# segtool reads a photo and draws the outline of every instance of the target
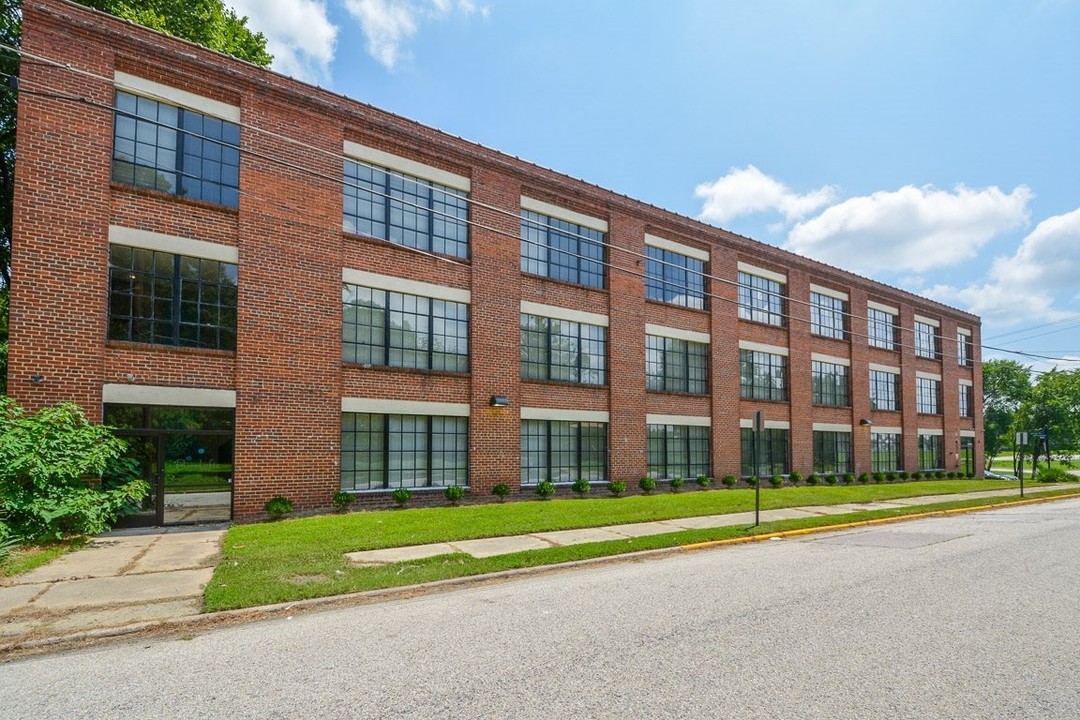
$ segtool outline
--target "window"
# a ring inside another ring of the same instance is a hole
[[[971,336],[965,333],[957,333],[957,355],[958,365],[967,367],[971,366],[973,361],[972,356],[972,341]]]
[[[888,371],[870,369],[870,400],[872,409],[880,411],[900,411],[899,375]]]
[[[749,399],[786,401],[786,358],[781,355],[760,351],[740,350],[740,397]]]
[[[849,399],[848,368],[844,365],[814,360],[812,364],[812,400],[814,404],[834,406],[849,406]]]
[[[773,280],[743,272],[738,272],[739,318],[776,326],[784,326],[784,303],[781,283]]]
[[[460,303],[347,284],[343,288],[343,358],[345,362],[373,365],[464,372],[468,371],[468,305]]]
[[[112,171],[112,181],[142,188],[147,188],[230,207],[238,207],[240,129],[237,124],[158,101],[117,90]]]
[[[896,350],[897,315],[879,309],[868,308],[868,333],[870,346],[887,350]]]
[[[755,471],[753,460],[754,453],[753,432],[752,428],[741,428],[741,473],[744,477],[754,475],[763,478],[779,474],[788,474],[788,437],[789,431],[785,429],[766,429],[759,433],[757,467]]]
[[[110,264],[109,339],[176,346],[235,350],[237,321],[237,265],[223,262],[119,245],[110,245]]]
[[[521,314],[521,377],[528,380],[549,380],[594,385],[605,385],[607,328],[600,326],[526,314]]]
[[[974,389],[972,385],[962,384],[959,387],[959,413],[960,417],[970,418],[974,416]]]
[[[919,321],[914,321],[915,347],[915,352],[918,357],[937,359],[940,357],[940,353],[939,340],[936,327],[931,324]]]
[[[845,339],[846,302],[842,299],[811,291],[810,296],[811,324],[811,334],[836,339]]]
[[[456,257],[468,257],[468,218],[467,193],[436,183],[345,158],[343,192],[344,231],[364,235],[429,252]]]
[[[815,473],[847,473],[852,471],[851,432],[813,431],[813,468]]]
[[[710,474],[710,427],[648,424],[647,429],[647,456],[648,474],[655,478],[671,478],[676,476],[687,478]]]
[[[595,288],[605,288],[604,264],[605,258],[603,232],[535,212],[521,210],[521,266],[523,272]]]
[[[346,490],[378,490],[382,489],[436,487],[467,484],[467,455],[468,419],[463,417],[345,413],[342,417],[341,460],[341,489]]]
[[[870,440],[871,444],[871,468],[873,472],[886,472],[903,470],[902,438],[900,434],[872,432]]]
[[[647,389],[652,391],[703,394],[707,392],[707,364],[708,348],[707,344],[659,336],[646,335],[646,371]]]
[[[917,412],[921,414],[931,414],[935,415],[940,413],[940,381],[933,379],[922,377],[916,377],[916,402]]]
[[[646,246],[646,297],[649,299],[702,310],[705,305],[705,265],[703,261],[660,248]]]
[[[544,480],[549,480],[555,483],[570,483],[580,478],[592,482],[605,480],[607,476],[607,462],[608,448],[606,423],[540,420],[523,420],[521,428],[521,484],[533,485]]]
[[[943,435],[920,434],[919,439],[919,470],[939,470],[944,469],[943,444]]]

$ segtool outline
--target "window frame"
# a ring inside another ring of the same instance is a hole
[[[609,424],[605,422],[539,419],[521,419],[521,443],[520,484],[524,487],[534,486],[547,479],[558,485],[569,484],[580,478],[592,482],[603,482],[608,479],[610,454]],[[602,439],[602,447],[583,451],[587,439],[593,440]],[[598,469],[594,464],[586,462],[586,455],[603,457]],[[573,454],[574,463],[552,462],[555,457],[567,457]],[[543,463],[539,465],[528,461],[538,455],[543,455]],[[554,443],[553,438],[566,438],[561,445]],[[555,435],[551,434],[553,429],[563,431]],[[594,430],[588,435],[582,430]],[[537,445],[536,437],[543,441]],[[568,448],[566,442],[572,443]]]
[[[851,431],[841,431],[813,430],[813,472],[821,474],[843,474],[853,472],[853,454],[852,435]]]
[[[784,355],[760,350],[740,349],[740,399],[746,399],[784,402],[788,401],[788,358]],[[764,384],[756,381],[768,377],[770,383]],[[761,373],[757,370],[763,367],[769,372]],[[778,371],[780,378],[774,377]],[[777,379],[779,379],[779,387],[777,387]]]
[[[707,395],[709,384],[708,344],[694,341],[651,334],[646,334],[646,390],[652,392],[693,394],[694,395]],[[695,359],[699,360],[698,364],[693,363]]]
[[[784,292],[787,284],[739,269],[737,278],[738,282],[738,319],[779,327],[786,327],[786,296]]]
[[[820,337],[841,340],[846,340],[848,335],[847,322],[847,301],[824,293],[810,291],[811,334]]]
[[[896,351],[898,343],[898,315],[876,308],[868,308],[868,344],[872,347],[889,351]]]
[[[753,468],[753,451],[752,446],[754,430],[743,426],[740,430],[740,471],[742,478],[756,476],[761,481],[774,475],[787,475],[790,471],[790,430],[786,428],[767,428],[762,431],[759,446],[759,453],[757,468]],[[765,473],[753,472],[747,472],[748,469],[760,470],[767,465],[769,472]],[[777,456],[782,454],[782,458],[778,459]]]
[[[709,475],[711,470],[711,428],[707,426],[679,425],[648,423],[646,427],[647,475],[655,479],[670,479],[676,475],[683,478],[694,478],[700,475]],[[673,458],[684,458],[686,462],[676,462]]]
[[[386,492],[402,487],[413,489],[445,488],[454,485],[469,487],[469,454],[468,445],[470,426],[469,417],[459,416],[427,415],[388,413],[343,412],[341,423],[341,445],[340,488],[347,492]],[[368,457],[380,461],[373,465],[369,462],[367,474],[381,474],[380,480],[368,478],[366,487],[358,487],[357,478],[362,471],[358,459],[362,452]],[[380,420],[381,428],[366,430],[367,435],[374,436],[366,445],[367,450],[361,450],[360,435],[363,431],[357,428],[361,417]],[[422,437],[423,448],[412,447],[413,463],[405,464],[405,437],[411,437],[415,442]],[[404,484],[404,473],[410,470],[416,472],[418,466],[422,466],[423,476],[413,476],[411,484]],[[395,449],[393,421],[401,424],[399,448]],[[423,423],[422,434],[414,429],[406,433],[404,418],[409,418],[413,428]],[[351,485],[346,483],[347,472],[354,475]],[[437,455],[451,458],[436,464]],[[423,462],[418,464],[414,458],[422,452]],[[445,448],[448,437],[455,445],[449,448]],[[448,473],[453,476],[453,482],[446,482]],[[400,459],[396,467],[394,462],[395,454]],[[425,482],[418,484],[414,481],[421,477]],[[371,447],[377,439],[379,447]],[[393,478],[398,472],[397,483]]]
[[[848,365],[832,362],[825,360],[812,360],[811,376],[812,404],[833,407],[850,407],[850,374]],[[827,373],[826,368],[831,369]]]
[[[902,435],[898,433],[882,433],[871,431],[870,443],[871,461],[871,472],[897,472],[903,470],[903,461],[904,457]]]
[[[929,415],[941,415],[941,381],[936,379],[916,376],[916,410],[918,414]]]
[[[522,273],[601,290],[607,289],[607,245],[605,232],[533,210],[522,208],[520,212],[521,237],[520,242],[520,267]],[[567,261],[561,263],[553,261],[553,257]],[[553,272],[552,267],[565,270]],[[560,246],[557,240],[561,240],[566,247]]]
[[[869,397],[871,409],[876,411],[897,412],[902,409],[902,396],[900,384],[900,374],[884,370],[871,369],[869,371]],[[883,388],[890,388],[886,393],[886,399],[892,399],[888,405],[878,402],[881,398],[879,391]],[[882,382],[881,377],[889,378],[887,382]]]
[[[974,386],[963,383],[959,383],[959,416],[962,418],[970,418],[974,417]]]
[[[939,328],[932,324],[916,320],[913,325],[913,331],[915,343],[915,355],[920,358],[940,360],[941,354]]]
[[[969,367],[973,366],[973,343],[971,335],[961,332],[957,332],[957,357],[958,365],[962,367]]]
[[[608,328],[604,326],[522,312],[520,316],[521,350],[520,373],[523,381],[554,382],[593,386],[607,386],[607,364]],[[556,353],[570,353],[576,359],[573,365],[563,363],[555,364],[551,360]],[[554,342],[562,337],[574,340],[573,350],[554,348]],[[573,334],[552,332],[553,322],[574,330]],[[543,321],[543,328],[539,330],[525,327],[528,320]],[[598,367],[585,366],[581,360],[585,356],[598,359]],[[527,334],[543,335],[543,345],[531,341]],[[583,344],[594,346],[599,345],[599,352],[582,352]],[[601,337],[585,338],[582,331],[586,328],[596,332]],[[542,361],[531,360],[528,355],[531,350],[542,354]],[[541,375],[530,372],[530,368],[543,368],[545,372]],[[556,373],[557,368],[568,368],[571,373]],[[591,373],[594,381],[585,380],[585,373]],[[560,374],[569,374],[573,377],[559,377]]]
[[[920,433],[918,443],[918,470],[923,471],[940,471],[945,469],[944,446],[944,436],[938,434]],[[933,463],[928,465],[928,460]]]
[[[706,262],[672,250],[646,245],[646,271],[645,275],[646,299],[687,308],[701,310],[708,309],[705,280],[707,272]],[[683,302],[675,302],[678,297],[685,298]],[[681,274],[682,280],[677,279]]]

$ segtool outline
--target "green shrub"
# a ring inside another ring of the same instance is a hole
[[[589,481],[583,478],[577,478],[571,486],[572,490],[580,497],[583,497],[591,492],[592,487]]]
[[[870,473],[863,472],[858,475],[857,479],[859,483],[864,484],[868,484],[871,478]]]
[[[612,481],[608,483],[609,492],[614,496],[618,497],[627,491],[627,483],[624,481]]]
[[[975,475],[974,471],[970,471],[965,473],[965,478],[968,479],[974,479]]]
[[[909,473],[905,471],[899,471],[898,475],[900,479],[905,481],[909,479],[910,477]]]
[[[759,480],[757,476],[751,476],[744,479],[746,483],[749,487],[757,487]]]
[[[11,398],[0,396],[0,513],[5,514],[8,533],[33,542],[62,538],[66,535],[98,534],[105,531],[121,516],[136,509],[149,492],[149,485],[138,477],[138,463],[123,457],[127,443],[113,435],[109,428],[89,422],[80,408],[72,403],[63,403],[28,413]]]
[[[657,488],[657,481],[651,477],[645,476],[640,479],[638,485],[644,494],[649,495]]]
[[[916,481],[920,480],[922,476],[921,472],[917,471],[912,471],[909,476],[911,480]]]
[[[264,508],[265,512],[269,515],[272,520],[278,520],[282,518],[287,514],[293,510],[293,504],[291,500],[283,496],[276,496],[266,501]]]
[[[444,491],[444,494],[446,498],[451,504],[456,506],[464,497],[466,493],[464,486],[456,485],[447,486]]]
[[[846,485],[850,485],[855,482],[856,478],[854,473],[844,473],[841,478],[842,482]]]
[[[724,486],[728,488],[732,488],[739,480],[733,475],[727,475],[722,478],[721,482]]]
[[[545,480],[537,483],[536,492],[542,499],[547,500],[555,493],[556,489],[554,484],[549,480]]]
[[[707,489],[712,486],[713,479],[708,476],[703,474],[699,474],[696,479],[698,485],[702,490]]]
[[[793,486],[797,485],[804,478],[798,471],[794,471],[789,474],[788,478]]]
[[[806,484],[809,486],[816,486],[819,481],[819,477],[816,473],[812,473],[806,477]]]
[[[837,475],[833,474],[826,474],[822,476],[822,478],[826,484],[831,485],[835,485],[838,481]]]
[[[398,487],[390,494],[399,507],[403,507],[408,504],[412,497],[412,491],[405,487]]]
[[[1035,478],[1038,482],[1043,483],[1068,482],[1077,479],[1065,470],[1059,467],[1049,467],[1047,468],[1040,468],[1037,472]]]
[[[777,488],[781,487],[784,482],[783,476],[779,475],[774,475],[769,478],[769,481],[772,487]]]
[[[887,472],[886,475],[886,479],[889,483],[894,482],[898,479],[898,474],[895,472]]]
[[[943,471],[936,471],[934,474],[935,478],[940,480],[941,479],[945,479],[946,475],[947,474]]]
[[[946,473],[946,477],[949,479],[954,479],[958,475],[954,472],[951,471]]]
[[[356,496],[351,493],[343,491],[338,491],[333,494],[332,499],[332,504],[335,509],[339,511],[343,511],[356,500]]]
[[[886,481],[886,474],[883,472],[875,472],[872,476],[875,483],[879,484]]]
[[[672,492],[676,493],[680,490],[684,483],[684,479],[680,475],[676,475],[669,480],[669,486]]]
[[[505,483],[498,483],[492,489],[492,494],[496,496],[500,502],[505,502],[505,498],[511,493],[511,489],[509,485]]]

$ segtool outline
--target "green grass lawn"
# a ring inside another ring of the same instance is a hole
[[[354,568],[343,558],[345,552],[567,529],[750,511],[754,505],[754,491],[742,489],[616,498],[574,499],[355,513],[234,526],[225,537],[222,560],[205,592],[205,610],[213,611],[412,584],[514,568],[534,566],[779,530],[826,525],[852,520],[917,513],[929,508],[902,508],[763,524],[760,528],[735,527],[677,532],[656,536],[522,552],[480,560],[461,553],[373,568]],[[919,496],[1017,487],[1015,481],[945,480],[893,484],[762,489],[762,509],[866,502]],[[1059,492],[1078,492],[1074,487]],[[963,506],[964,502],[945,505]]]
[[[993,459],[989,469],[995,472],[1006,474],[1015,474],[1011,456],[998,456]],[[1080,463],[1074,462],[1070,464],[1062,461],[1053,460],[1050,467],[1059,468],[1065,471],[1080,470]],[[1026,481],[1032,479],[1031,456],[1025,456],[1024,467],[1024,477]],[[1040,459],[1040,468],[1045,467],[1045,460]]]
[[[7,555],[0,559],[0,577],[10,577],[25,573],[50,562],[68,551],[80,548],[87,542],[87,538],[82,536],[42,546],[31,546],[17,547]]]

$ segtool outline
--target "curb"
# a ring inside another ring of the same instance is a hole
[[[690,552],[765,541],[929,518],[962,514],[1078,498],[1080,493],[1068,494],[879,518],[660,548],[587,559],[435,581],[428,583],[345,594],[161,620],[141,622],[117,627],[93,629],[64,635],[18,641],[8,645],[0,645],[0,663],[39,653],[67,649],[102,641],[155,636],[170,633],[202,630],[282,617],[292,620],[291,614],[340,607],[353,607],[383,602],[411,599],[463,587],[478,587],[510,581],[519,578],[558,573],[580,568],[641,561]]]

